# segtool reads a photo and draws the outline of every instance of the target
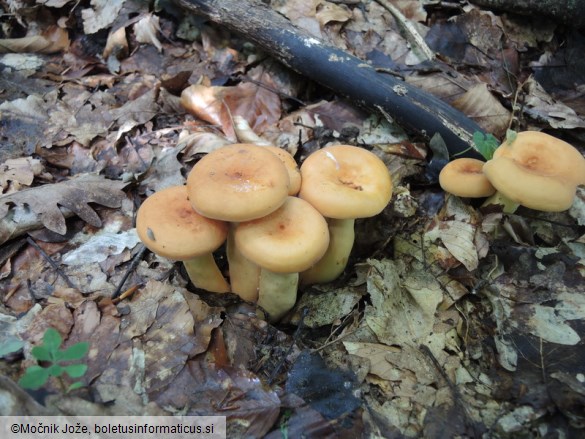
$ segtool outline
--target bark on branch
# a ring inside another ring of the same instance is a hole
[[[585,0],[471,0],[471,3],[487,8],[492,9],[527,15],[540,15],[553,18],[555,20],[571,27],[580,28],[585,28]]]
[[[406,129],[420,134],[429,139],[436,133],[440,133],[452,155],[467,151],[464,155],[478,158],[482,157],[473,147],[472,136],[475,131],[484,132],[476,123],[454,108],[437,98],[390,75],[377,72],[372,66],[353,56],[314,37],[290,23],[287,19],[257,0],[177,0],[178,4],[189,11],[201,15],[255,43],[267,53],[290,68],[346,97],[357,104],[378,112],[385,112]]]

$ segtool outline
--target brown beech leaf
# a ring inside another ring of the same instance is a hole
[[[16,192],[21,186],[31,186],[35,176],[39,175],[42,171],[43,167],[40,160],[29,157],[21,157],[19,158],[6,160],[4,163],[0,164],[0,191],[6,193],[11,193]]]
[[[137,41],[141,43],[145,43],[154,45],[160,53],[162,50],[162,43],[158,40],[157,35],[160,31],[159,17],[151,14],[148,14],[137,22],[134,26],[134,30]]]
[[[49,26],[41,35],[37,35],[19,38],[4,39],[0,39],[0,53],[34,53],[49,54],[59,52],[68,48],[70,43],[67,31],[56,26]]]
[[[488,132],[493,133],[496,137],[500,137],[504,136],[510,120],[511,114],[489,90],[485,83],[479,83],[471,88],[452,102],[452,105],[474,120]]]
[[[181,103],[188,112],[207,122],[220,126],[227,137],[235,139],[232,117],[241,116],[246,120],[255,133],[260,134],[268,127],[278,121],[281,115],[281,105],[279,96],[265,87],[276,89],[276,86],[270,75],[255,70],[250,76],[253,80],[261,83],[266,87],[250,82],[242,82],[236,86],[220,87],[209,87],[202,85],[192,85],[183,91],[181,97]]]
[[[93,0],[91,3],[92,8],[82,9],[81,14],[83,21],[84,33],[88,35],[96,32],[107,27],[113,23],[118,16],[124,4],[125,0]]]
[[[25,189],[18,192],[0,197],[0,243],[14,236],[13,229],[19,227],[17,222],[22,221],[30,225],[30,228],[35,228],[35,219],[48,229],[60,234],[65,234],[67,229],[65,219],[67,212],[61,211],[61,206],[76,215],[93,226],[97,227],[101,226],[101,221],[98,215],[88,203],[97,203],[112,208],[120,206],[125,195],[121,190],[125,184],[120,181],[113,181],[97,175],[86,174],[79,177],[63,182]],[[31,220],[31,213],[34,218]]]

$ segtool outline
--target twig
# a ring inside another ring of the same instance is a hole
[[[132,261],[126,272],[118,285],[114,293],[110,299],[116,299],[122,293],[122,289],[125,283],[130,275],[135,269],[138,264],[141,260],[147,248],[142,244],[142,248],[137,252]]]
[[[64,280],[68,287],[75,289],[77,288],[66,275],[62,271],[57,264],[30,236],[29,235],[26,239],[29,244],[34,248],[43,256],[59,276]]]
[[[300,332],[304,327],[304,320],[308,313],[308,308],[303,308],[301,311],[301,316],[296,330],[295,330],[291,344],[268,378],[268,384],[271,385],[278,374],[282,368],[286,359],[291,352],[296,342],[300,336]]]
[[[433,61],[435,58],[435,54],[426,43],[423,38],[414,26],[402,13],[402,12],[387,0],[376,0],[376,2],[389,11],[398,23],[404,30],[406,34],[406,38],[410,44],[418,48],[426,60]]]
[[[126,290],[118,297],[114,299],[112,299],[112,302],[116,304],[127,298],[135,293],[136,291],[140,286],[140,284],[136,284]]]
[[[325,341],[325,343],[321,346],[312,350],[313,353],[318,352],[325,349],[330,346],[341,341],[345,338],[355,333],[358,328],[348,332],[343,333],[343,328],[347,328],[347,321],[352,317],[353,313],[347,315],[344,319],[340,325],[335,328]],[[332,339],[335,335],[340,329],[342,330],[340,335],[336,338]]]
[[[524,89],[528,82],[532,78],[531,74],[527,79],[518,85],[515,91],[512,106],[512,111],[509,122],[508,126],[508,130],[512,130],[512,124],[513,124],[517,114],[520,112],[520,108],[518,107],[518,103],[519,95]]]
[[[462,396],[458,389],[448,376],[428,346],[421,344],[418,348],[427,356],[446,383],[453,395],[454,403],[462,412],[464,416],[464,420],[467,427],[471,427],[473,431],[473,437],[478,437],[476,426],[474,421],[471,417],[466,406],[463,402]]]
[[[251,78],[245,75],[236,76],[234,77],[238,78],[243,82],[249,82],[259,87],[278,95],[281,98],[295,102],[301,106],[305,106],[306,104],[305,102],[291,95],[285,93],[267,85],[264,83]]]

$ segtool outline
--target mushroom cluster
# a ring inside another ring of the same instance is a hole
[[[441,172],[439,179],[440,185],[445,191],[461,197],[489,197],[483,205],[500,205],[505,213],[513,213],[520,205],[540,211],[557,212],[569,209],[573,203],[578,185],[585,184],[585,159],[579,151],[571,145],[545,133],[534,131],[519,132],[512,142],[506,141],[496,149],[491,160],[484,163],[478,160],[461,158],[448,163]]]
[[[156,254],[183,262],[194,285],[212,292],[233,292],[246,301],[256,302],[271,321],[278,321],[295,305],[299,283],[328,283],[341,274],[346,266],[354,239],[354,219],[377,215],[391,200],[392,185],[388,169],[376,155],[359,147],[340,145],[326,147],[308,157],[299,170],[293,157],[281,148],[248,144],[233,144],[218,149],[208,154],[195,164],[187,178],[187,185],[165,189],[149,197],[141,206],[137,215],[137,232],[144,244]],[[229,285],[216,265],[213,254],[225,242],[229,268]]]

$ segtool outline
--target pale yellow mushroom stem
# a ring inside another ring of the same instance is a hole
[[[348,262],[351,251],[353,247],[355,235],[354,228],[355,219],[332,219],[327,219],[330,237],[330,244],[324,256],[313,266],[307,270],[301,273],[301,284],[306,285],[318,283],[328,283],[339,277],[344,270]]]
[[[229,231],[227,241],[226,250],[229,268],[231,288],[233,293],[239,295],[244,301],[255,302],[258,300],[258,293],[260,274],[260,267],[256,264],[248,259],[240,252],[235,243],[234,234],[235,224],[232,224]]]
[[[278,321],[295,306],[297,295],[297,290],[299,278],[299,273],[275,273],[267,269],[261,269],[260,278],[258,302],[258,306],[268,314],[267,320],[274,322]]]
[[[230,291],[230,286],[224,278],[215,261],[212,253],[208,253],[188,260],[183,261],[186,270],[193,284],[198,288],[217,293],[225,293]]]

